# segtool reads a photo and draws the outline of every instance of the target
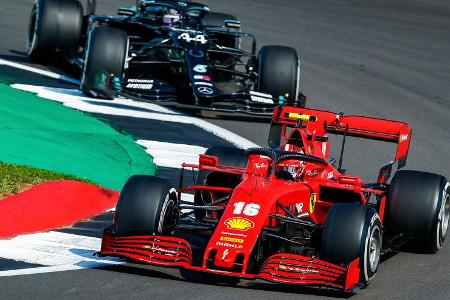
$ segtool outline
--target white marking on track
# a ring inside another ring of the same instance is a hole
[[[9,61],[2,59],[0,59],[0,65],[4,65],[19,69],[41,75],[51,78],[63,81],[69,83],[77,85],[81,84],[80,83],[80,81],[76,79],[63,75],[53,72],[36,68],[21,64]]]
[[[199,154],[203,154],[206,150],[206,148],[195,146],[182,144],[178,144],[154,141],[144,140],[139,140],[136,142],[146,148],[146,152],[154,157],[153,162],[159,166],[163,167],[176,168],[181,168],[182,163],[198,164]]]
[[[232,132],[203,120],[195,117],[187,116],[166,108],[153,104],[120,98],[112,100],[101,100],[87,97],[78,90],[73,89],[55,88],[21,84],[13,84],[12,87],[18,89],[35,93],[39,96],[43,98],[63,103],[65,106],[87,112],[121,116],[125,116],[145,119],[149,119],[168,122],[173,122],[185,124],[191,124],[207,131],[239,147],[244,149],[257,146],[256,144]]]
[[[14,270],[0,271],[0,276],[8,276],[51,272],[90,268],[99,266],[120,263],[119,259],[111,258],[101,258],[92,255],[101,248],[101,239],[92,237],[81,236],[72,234],[50,231],[51,232],[22,235],[8,240],[0,240],[0,257],[28,263],[45,265],[42,267]]]

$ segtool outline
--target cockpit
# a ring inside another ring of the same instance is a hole
[[[201,19],[209,10],[208,6],[182,1],[144,1],[142,0],[137,2],[137,12],[136,16],[141,19],[145,19],[154,23],[158,26],[166,26],[183,28],[188,27],[193,27],[197,24],[199,24]]]

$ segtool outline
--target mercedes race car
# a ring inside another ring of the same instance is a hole
[[[240,30],[240,20],[228,14],[212,12],[206,5],[178,0],[138,0],[133,8],[118,8],[118,16],[95,16],[95,0],[88,0],[86,15],[79,0],[36,0],[31,13],[28,40],[28,54],[35,61],[47,63],[57,54],[82,68],[81,89],[86,95],[110,99],[119,95],[143,101],[149,101],[164,104],[213,110],[238,111],[251,114],[270,115],[280,99],[284,103],[301,106],[305,99],[299,90],[300,62],[295,48],[280,46],[263,46],[257,54],[255,36]]]
[[[253,148],[245,150],[221,147],[212,147],[199,157],[198,165],[184,164],[180,174],[179,186],[175,188],[167,181],[157,177],[137,175],[130,178],[121,192],[116,209],[113,224],[104,231],[100,255],[121,257],[144,264],[180,268],[184,274],[203,272],[208,274],[209,281],[215,278],[244,279],[261,279],[278,283],[329,288],[352,292],[369,283],[376,275],[381,255],[406,244],[420,252],[436,253],[443,244],[449,226],[450,184],[444,176],[418,171],[398,170],[389,182],[393,167],[400,169],[405,165],[412,132],[406,123],[290,106],[279,106],[274,111],[269,138],[270,148]],[[344,143],[347,136],[397,143],[395,158],[380,169],[377,183],[367,183],[357,176],[344,173],[341,159],[337,162],[329,157],[330,147],[327,134],[342,135]],[[186,169],[197,169],[198,174],[190,185],[185,185]],[[194,202],[182,200],[182,193],[194,193]]]

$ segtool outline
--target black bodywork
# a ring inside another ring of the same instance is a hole
[[[117,16],[99,16],[94,14],[86,16],[83,43],[87,41],[90,30],[96,26],[105,26],[120,29],[126,32],[129,38],[129,51],[124,74],[99,74],[96,84],[99,95],[108,98],[119,95],[140,100],[184,107],[192,107],[211,110],[229,111],[260,115],[271,115],[273,108],[279,104],[279,100],[286,102],[293,101],[298,102],[302,95],[286,99],[281,95],[272,95],[258,91],[258,58],[256,54],[256,41],[253,35],[240,31],[240,21],[236,19],[224,20],[223,24],[208,24],[206,16],[209,12],[209,8],[202,4],[171,0],[167,1],[138,1],[138,5],[132,8],[119,8]],[[149,13],[148,7],[163,7],[178,13],[180,17],[179,21],[169,26],[164,23],[163,16],[153,12]],[[69,58],[78,65],[84,66],[84,48],[81,52],[71,53]]]

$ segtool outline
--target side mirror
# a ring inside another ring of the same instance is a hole
[[[200,154],[199,157],[199,165],[204,166],[208,166],[215,167],[219,165],[219,158],[215,156]]]
[[[241,26],[241,22],[238,20],[234,20],[226,19],[228,20],[224,20],[224,26],[228,28],[230,28],[239,29]]]
[[[394,163],[395,162],[391,161],[387,163],[380,168],[378,177],[377,182],[378,183],[382,184],[386,183],[389,179],[391,175],[392,170]]]
[[[279,147],[281,143],[281,138],[283,130],[283,126],[281,124],[273,123],[272,122],[270,129],[268,139],[268,144],[270,148],[275,149]]]
[[[119,7],[121,8],[118,8],[117,14],[121,16],[128,16],[130,17],[135,15],[136,13],[135,9],[133,8]]]

